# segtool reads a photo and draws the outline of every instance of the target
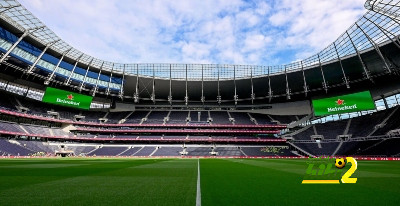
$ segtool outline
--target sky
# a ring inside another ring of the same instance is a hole
[[[367,11],[363,7],[365,0],[228,0],[19,0],[21,4],[29,10],[60,37],[72,46],[85,53],[103,60],[121,63],[195,63],[267,65],[274,65],[285,64],[306,58],[320,51],[332,42]]]

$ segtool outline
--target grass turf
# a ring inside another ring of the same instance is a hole
[[[0,160],[0,205],[172,205],[196,205],[197,159],[67,159],[8,159]],[[358,161],[358,169],[352,177],[358,177],[357,184],[320,185],[301,185],[307,166],[305,160],[274,159],[200,159],[201,197],[202,205],[351,205],[398,205],[400,198],[400,161]]]

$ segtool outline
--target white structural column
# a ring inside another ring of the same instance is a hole
[[[125,64],[123,65],[122,80],[120,90],[118,95],[122,100],[124,97],[124,89],[125,73]]]
[[[29,32],[27,29],[19,38],[7,51],[1,58],[0,60],[0,64],[3,63],[3,62],[8,56],[15,48],[22,40],[25,37],[29,34]]]
[[[385,59],[379,48],[379,47],[367,34],[356,22],[355,24],[361,31],[375,49],[378,54],[382,60],[385,66],[388,73],[391,73],[392,72],[390,67],[386,60]]]
[[[286,85],[286,96],[287,100],[290,100],[291,98],[291,92],[289,86],[288,80],[287,69],[286,65],[284,66],[285,70]]]
[[[100,67],[100,72],[99,70],[98,76],[96,80],[95,86],[93,90],[92,96],[94,97],[97,92],[98,88],[98,83],[100,78],[101,72],[102,74],[102,70],[104,63],[104,61],[103,61]]]
[[[349,33],[346,30],[346,33],[352,44],[353,48],[354,48],[361,63],[363,68],[365,77],[371,81],[373,82],[373,80],[371,76],[370,77],[370,73],[367,68],[363,60],[359,51],[355,45]]]
[[[387,33],[391,34],[395,39],[396,37],[397,36],[393,34],[393,33],[382,27],[375,22],[371,20],[364,15],[363,18],[375,25],[387,38],[393,42],[393,44],[395,44],[397,48],[400,48],[400,47],[399,43],[393,40]]]
[[[79,90],[79,91],[83,91],[82,90],[85,84],[87,77],[88,72],[92,63],[94,58],[92,58],[88,65],[88,66],[85,73],[84,78],[80,85]]]
[[[221,104],[222,100],[220,93],[220,69],[221,68],[217,67],[217,72],[218,70],[217,75],[218,73],[217,78],[217,101],[219,105]]]
[[[251,98],[252,104],[254,104],[255,96],[254,92],[253,79],[253,67],[250,67],[250,74],[251,88]]]
[[[189,97],[188,96],[188,76],[187,78],[188,73],[187,64],[185,64],[185,95],[184,102],[185,100],[185,105],[188,106]]]
[[[326,92],[327,94],[328,89],[328,85],[325,79],[325,77],[322,66],[319,54],[317,55],[318,57],[319,65],[321,73],[323,80],[322,85],[324,89]]]
[[[301,67],[303,78],[304,85],[303,87],[305,95],[306,97],[307,95],[309,90],[306,80],[304,69],[303,65],[303,61],[300,61],[301,65]]]
[[[273,92],[271,86],[270,71],[270,67],[268,67],[268,94],[269,102],[271,102],[273,96]]]
[[[236,67],[234,64],[234,76],[233,74],[234,78],[234,101],[235,105],[237,105],[238,97],[237,93],[236,78]]]
[[[169,93],[168,100],[171,106],[172,104],[172,99],[173,101],[172,96],[172,66],[170,63],[169,72],[169,78],[170,76],[169,81]]]
[[[341,69],[343,76],[343,80],[347,88],[350,88],[348,77],[346,76],[342,63],[341,59],[338,52],[337,47],[334,41],[333,43],[337,57],[338,58]]]
[[[201,66],[202,75],[201,76],[201,101],[203,104],[203,106],[205,101],[204,92],[204,72],[203,63]]]
[[[65,85],[69,85],[72,75],[73,75],[77,65],[80,59],[83,55],[83,52],[78,58],[75,63],[73,68],[68,78],[64,83]]]
[[[155,102],[155,68],[153,63],[153,76],[152,83],[152,87],[151,102],[152,100],[154,104]]]
[[[32,73],[33,70],[39,61],[45,53],[50,46],[51,46],[57,42],[61,40],[60,38],[59,40],[52,42],[46,45],[46,46],[40,54],[36,59],[34,63],[30,66],[27,72],[28,73]]]
[[[72,48],[68,49],[66,52],[65,51],[62,55],[57,64],[55,68],[52,72],[47,78],[44,82],[45,85],[48,85],[53,78],[58,69],[66,54],[70,51],[71,51]]]
[[[134,98],[134,102],[137,103],[139,102],[139,70],[138,66],[139,67],[137,63],[136,66],[136,78],[137,76],[136,81],[135,89]]]
[[[112,66],[110,75],[109,80],[106,91],[106,95],[109,95],[110,93],[110,84],[112,80],[114,67],[114,63],[112,63]]]

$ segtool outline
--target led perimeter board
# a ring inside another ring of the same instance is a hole
[[[360,92],[346,95],[332,97],[328,98],[312,100],[312,104],[314,109],[315,116],[322,116],[336,114],[347,113],[359,111],[370,110],[375,110],[375,104],[373,100],[369,91]]]
[[[63,90],[58,89],[50,87],[47,87],[44,95],[42,101],[48,103],[60,105],[64,106],[77,108],[89,110],[93,97],[80,94]]]

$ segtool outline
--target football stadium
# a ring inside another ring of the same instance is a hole
[[[321,205],[398,205],[400,200],[400,0],[365,0],[364,14],[330,44],[307,58],[281,65],[263,65],[180,63],[121,63],[100,59],[80,51],[60,37],[17,0],[0,0],[0,205]]]

